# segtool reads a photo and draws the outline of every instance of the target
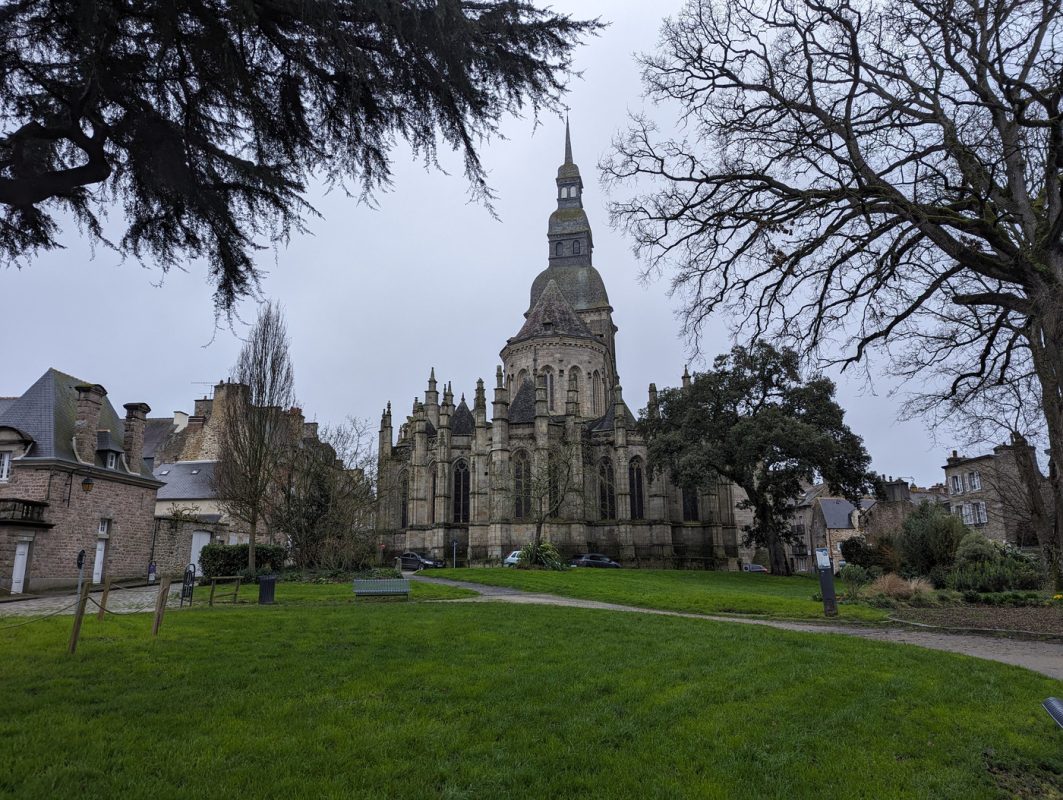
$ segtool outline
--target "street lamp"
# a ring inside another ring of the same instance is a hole
[[[94,484],[92,477],[87,475],[81,483],[81,487],[86,494],[92,491]]]

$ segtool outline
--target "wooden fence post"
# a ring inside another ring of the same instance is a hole
[[[108,577],[105,581],[101,598],[99,602],[99,609],[97,614],[97,618],[100,622],[104,620],[107,603],[111,586],[111,578]]]
[[[90,581],[84,581],[82,587],[74,617],[74,621],[69,644],[68,651],[71,655],[75,653],[86,607],[88,601],[90,585]]]
[[[161,581],[157,598],[154,618],[152,630],[152,636],[157,637],[159,630],[161,626],[168,598],[171,581],[170,577],[165,577]]]

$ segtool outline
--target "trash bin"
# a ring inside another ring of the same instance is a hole
[[[263,575],[258,578],[259,586],[259,604],[273,604],[275,600],[276,575]]]

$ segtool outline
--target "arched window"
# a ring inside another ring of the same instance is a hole
[[[580,385],[582,377],[581,372],[578,367],[573,366],[569,370],[569,388],[577,390],[577,397],[578,399],[576,413],[582,415],[582,406],[583,402]]]
[[[515,453],[513,462],[514,482],[514,516],[516,520],[527,520],[531,514],[531,464],[527,452],[522,450]]]
[[[428,500],[429,524],[435,524],[436,520],[436,513],[435,502],[437,494],[437,466],[434,462],[429,465],[430,485],[430,492]]]
[[[699,509],[697,489],[683,486],[682,491],[682,509],[683,521],[688,522],[694,522],[699,520]]]
[[[400,506],[400,528],[404,529],[408,527],[409,484],[409,474],[404,470],[399,476]]]
[[[555,248],[555,256],[563,256],[563,242],[557,242]]]
[[[581,252],[581,243],[577,240],[573,242],[572,249],[573,255],[579,255]]]
[[[522,369],[518,374],[517,379],[517,384],[516,391],[519,391],[522,386],[528,379],[528,372],[526,369]],[[512,397],[509,399],[512,400]]]
[[[604,520],[611,520],[617,518],[616,509],[615,478],[613,465],[609,457],[603,457],[599,463],[598,477],[599,491],[599,506],[600,518]]]
[[[644,520],[644,490],[643,467],[641,458],[635,457],[630,460],[628,469],[630,504],[630,519],[635,520]]]
[[[461,459],[454,465],[453,490],[453,522],[459,524],[465,524],[469,523],[470,475],[469,469],[465,460]]]
[[[601,376],[599,372],[595,371],[592,376],[591,401],[592,413],[596,415],[603,413],[604,399],[603,385]]]
[[[546,366],[543,370],[544,378],[545,376],[547,408],[552,412],[555,408],[555,377],[553,369]]]

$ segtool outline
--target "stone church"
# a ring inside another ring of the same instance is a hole
[[[566,124],[565,158],[557,173],[557,207],[549,217],[547,266],[533,281],[523,324],[501,349],[489,417],[484,381],[477,381],[471,409],[462,395],[456,406],[450,385],[439,387],[433,369],[424,395],[395,433],[390,402],[382,416],[379,437],[379,476],[378,526],[386,556],[409,549],[450,561],[455,543],[459,563],[491,564],[534,539],[536,527],[567,557],[579,552],[603,552],[627,565],[733,567],[739,554],[735,512],[735,487],[725,482],[701,491],[681,490],[662,475],[651,477],[647,469],[645,444],[622,394],[616,360],[616,328],[603,277],[593,265],[593,235],[583,204],[583,185]],[[655,385],[649,385],[648,408],[655,406]]]

